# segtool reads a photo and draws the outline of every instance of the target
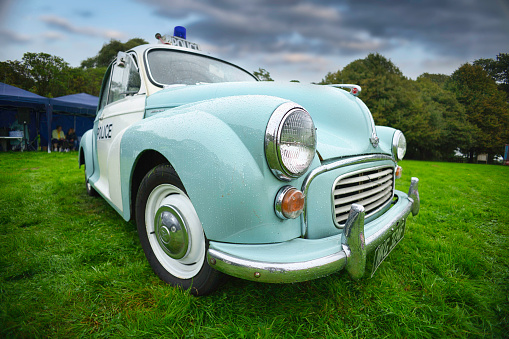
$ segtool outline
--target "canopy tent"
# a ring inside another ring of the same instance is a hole
[[[40,134],[41,138],[48,146],[48,150],[51,150],[51,131],[58,125],[62,125],[65,134],[69,128],[73,127],[79,137],[87,130],[92,128],[96,113],[96,109],[98,104],[98,97],[83,93],[70,95],[49,99],[19,88],[2,83],[0,83],[0,129],[7,131],[16,120],[16,114],[18,119],[23,118],[19,123],[26,121],[27,128],[30,135],[28,139],[35,140],[36,136]],[[46,114],[45,118],[41,117]],[[28,118],[26,118],[28,112]]]
[[[75,94],[49,99],[53,111],[62,111],[70,113],[75,115],[82,116],[91,116],[95,117],[99,98],[85,93],[78,93],[80,94]]]
[[[41,112],[45,112],[49,103],[49,99],[19,88],[2,83],[0,83],[0,136],[6,136],[12,124],[16,122],[22,126],[28,136],[27,140],[34,140],[39,133],[40,117]]]
[[[4,106],[8,106],[10,105],[16,107],[38,107],[42,105],[42,107],[49,103],[49,99],[30,92],[10,85],[4,83],[0,83],[0,105]]]
[[[64,133],[68,134],[66,130],[72,126],[79,137],[84,134],[87,130],[92,128],[96,113],[99,98],[85,93],[79,93],[50,99],[46,117],[47,119],[48,150],[51,150],[51,143],[52,121],[56,128],[56,125],[63,126]]]

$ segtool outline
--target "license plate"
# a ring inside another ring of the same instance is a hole
[[[390,236],[381,244],[377,247],[374,253],[373,266],[371,276],[372,278],[376,271],[379,266],[397,244],[400,242],[404,235],[405,227],[405,220],[401,220],[394,228],[394,230]]]

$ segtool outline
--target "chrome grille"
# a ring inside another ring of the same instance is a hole
[[[389,166],[373,168],[346,174],[337,178],[334,184],[333,189],[334,218],[336,226],[342,227],[346,222],[351,205],[354,203],[364,206],[367,217],[376,212],[388,202],[392,199],[394,191],[394,168]]]

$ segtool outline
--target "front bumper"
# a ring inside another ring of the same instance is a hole
[[[326,239],[316,240],[299,238],[284,243],[260,245],[230,245],[211,242],[207,257],[209,264],[214,268],[226,274],[248,280],[272,283],[289,283],[310,280],[322,277],[344,269],[355,279],[361,278],[365,273],[367,255],[372,252],[387,239],[391,236],[400,223],[404,223],[409,214],[417,215],[419,211],[420,201],[418,190],[418,179],[413,177],[408,195],[401,192],[396,203],[389,211],[370,223],[377,223],[376,227],[369,227],[376,230],[365,238],[364,207],[353,204],[343,233]],[[326,253],[327,248],[337,248],[333,253],[308,260],[304,259],[309,252]],[[297,261],[283,262],[286,258],[293,258]]]

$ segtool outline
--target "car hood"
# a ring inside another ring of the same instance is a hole
[[[164,89],[152,95],[147,98],[147,111],[172,108],[191,103],[217,98],[244,95],[264,95],[278,97],[297,103],[306,109],[310,114],[317,129],[317,150],[323,160],[355,155],[381,152],[381,150],[371,146],[370,139],[373,126],[370,112],[360,99],[343,90],[327,86],[315,85],[306,85],[294,83],[260,82],[230,83],[204,84],[192,86],[176,86]]]

